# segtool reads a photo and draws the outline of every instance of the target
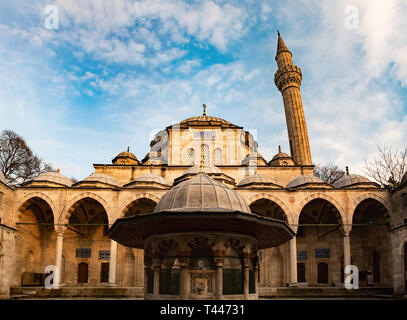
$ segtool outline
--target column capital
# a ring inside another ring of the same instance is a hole
[[[352,229],[352,225],[344,225],[343,224],[342,229],[344,236],[349,236]]]
[[[56,226],[55,233],[56,231],[57,236],[62,236],[62,238],[64,234],[67,229],[65,226],[61,227],[62,226]]]

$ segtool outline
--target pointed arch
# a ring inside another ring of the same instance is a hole
[[[90,198],[98,202],[104,209],[108,218],[108,222],[110,225],[113,219],[113,218],[110,206],[108,205],[107,201],[100,196],[94,193],[90,192],[84,192],[76,196],[66,203],[64,207],[58,220],[58,224],[60,225],[64,225],[69,223],[69,219],[72,213],[75,208],[74,205],[81,200],[86,198]]]
[[[264,193],[260,193],[253,196],[249,198],[247,202],[248,202],[249,206],[256,201],[262,199],[266,199],[271,201],[275,203],[280,206],[280,207],[286,215],[287,219],[289,225],[293,225],[295,220],[294,219],[292,214],[287,206],[284,202],[272,195]]]
[[[38,199],[38,198],[45,202],[51,209],[54,220],[52,221],[56,221],[57,214],[57,210],[55,205],[51,198],[45,194],[41,192],[32,192],[28,194],[24,196],[24,197],[19,203],[17,207],[16,218],[15,222],[21,220],[21,216],[24,211],[32,204],[34,203],[36,198]]]
[[[301,213],[305,206],[313,200],[318,199],[323,199],[327,201],[333,205],[337,210],[339,213],[340,217],[339,217],[344,225],[345,225],[349,224],[348,219],[343,208],[336,200],[329,196],[325,194],[321,193],[315,193],[306,197],[297,207],[296,212],[297,212]],[[296,223],[299,224],[300,214],[299,214],[297,218]]]
[[[386,210],[386,212],[383,212],[384,214],[385,219],[387,223],[391,224],[391,220],[390,213],[392,208],[390,203],[381,197],[373,193],[366,193],[357,198],[353,203],[353,206],[350,211],[351,215],[350,220],[353,221],[353,217],[356,209],[364,200],[371,199],[378,201]]]
[[[133,204],[136,201],[144,198],[152,201],[156,203],[157,205],[160,200],[161,199],[157,196],[153,194],[149,193],[141,193],[131,197],[131,199],[126,201],[126,202],[123,201],[120,206],[118,211],[119,215],[119,217],[124,217],[127,211]]]

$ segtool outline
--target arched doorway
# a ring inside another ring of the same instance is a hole
[[[288,249],[288,243],[278,247],[261,250],[259,257],[259,280],[259,286],[264,287],[281,287],[288,279],[284,279],[284,255],[289,256],[287,255]],[[251,211],[259,215],[283,221],[287,223],[288,221],[287,217],[283,209],[275,202],[269,199],[261,198],[251,203],[250,206]]]
[[[105,209],[101,203],[95,199],[90,197],[86,197],[75,202],[69,210],[70,214],[67,226],[67,230],[64,235],[64,248],[71,248],[71,250],[65,252],[66,261],[71,261],[65,268],[65,282],[72,285],[76,283],[98,286],[108,278],[108,268],[101,269],[101,263],[109,263],[109,257],[108,252],[110,252],[110,240],[107,236],[108,224],[108,217]],[[78,265],[77,272],[73,266]]]
[[[358,204],[354,212],[352,222],[352,230],[350,236],[352,255],[355,264],[359,269],[359,280],[360,286],[372,285],[386,287],[391,287],[393,282],[392,277],[392,267],[390,238],[388,233],[389,223],[389,218],[387,210],[377,199],[368,198]]]
[[[44,272],[46,266],[55,264],[55,254],[56,236],[54,226],[54,216],[50,205],[42,198],[35,196],[22,203],[18,211],[18,216],[16,224],[17,232],[16,246],[17,250],[17,264],[22,266],[13,276],[13,281],[16,285],[29,286],[40,286],[44,285],[44,281],[46,276]]]
[[[79,284],[83,284],[88,283],[88,264],[84,262],[82,262],[78,264],[78,272],[77,281]]]
[[[121,274],[119,278],[120,285],[128,287],[140,287],[144,286],[144,254],[142,249],[133,249],[118,245],[118,258]],[[122,216],[129,217],[141,214],[144,214],[153,212],[157,204],[156,202],[148,198],[139,198],[128,205],[122,212]]]
[[[338,210],[332,203],[325,199],[320,198],[316,198],[306,204],[301,211],[299,218],[299,226],[297,232],[297,272],[298,282],[304,282],[313,285],[333,283],[339,283],[342,281],[341,276],[342,267],[341,262],[341,258],[343,254],[343,234],[341,227],[343,224],[342,218]],[[328,263],[331,267],[328,271]],[[300,271],[306,274],[299,274]]]

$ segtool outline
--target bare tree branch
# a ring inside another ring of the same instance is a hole
[[[50,164],[43,161],[36,155],[32,151],[21,136],[10,130],[3,130],[0,136],[0,169],[3,173],[8,184],[15,185],[20,185],[34,178],[44,172],[55,171]]]
[[[344,171],[339,169],[337,165],[334,165],[330,164],[326,166],[320,164],[316,164],[314,168],[314,175],[329,184],[333,184],[334,183],[344,175],[345,173]]]
[[[404,147],[404,150],[394,150],[389,146],[382,146],[384,147],[377,146],[378,150],[378,154],[376,158],[372,159],[373,160],[364,159],[365,165],[363,170],[365,174],[369,176],[377,182],[384,187],[388,187],[393,188],[397,187],[400,183],[403,176],[407,169],[407,146]]]

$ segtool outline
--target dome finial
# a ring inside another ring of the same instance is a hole
[[[128,145],[127,152],[129,152],[129,147]]]
[[[304,174],[303,166],[299,167],[301,168],[301,175],[305,175]]]
[[[349,175],[349,169],[347,165],[346,168],[346,175]]]
[[[58,175],[60,173],[60,169],[58,167],[57,171]]]
[[[278,148],[278,153],[281,153],[282,152],[281,147],[281,145],[279,145]]]
[[[201,105],[203,106],[203,116],[206,116],[206,111],[207,105],[205,104]]]

